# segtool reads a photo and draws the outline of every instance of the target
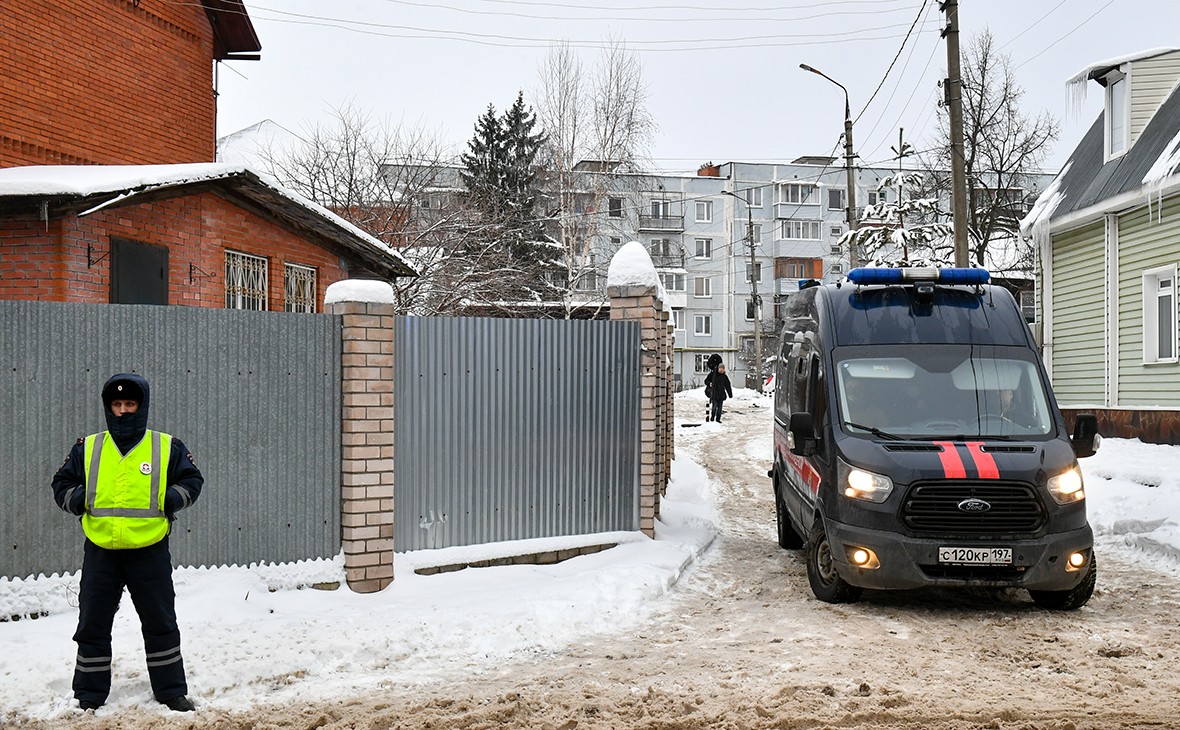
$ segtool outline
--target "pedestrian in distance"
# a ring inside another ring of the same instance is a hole
[[[61,509],[79,517],[85,537],[79,596],[79,622],[73,640],[79,645],[72,688],[82,710],[101,708],[110,694],[112,671],[112,625],[125,586],[141,621],[148,673],[155,698],[175,711],[186,712],[196,709],[188,698],[176,612],[168,537],[175,514],[198,499],[204,480],[185,444],[171,435],[147,429],[150,395],[148,381],[136,374],[118,374],[111,377],[100,391],[108,430],[79,439],[53,479],[54,500]]]
[[[711,420],[711,390],[708,378],[715,373],[718,367],[723,361],[722,357],[717,353],[713,353],[707,359],[705,364],[710,375],[706,377],[706,386],[705,391],[706,397],[709,402],[706,406],[706,421]]]
[[[733,397],[730,380],[726,374],[724,364],[719,364],[716,370],[708,375],[705,380],[706,388],[706,393],[711,403],[711,414],[706,420],[720,422],[723,409],[723,404],[727,397]]]

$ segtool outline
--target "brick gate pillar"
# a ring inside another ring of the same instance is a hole
[[[659,516],[660,498],[666,489],[672,446],[670,424],[672,419],[668,367],[671,354],[669,316],[664,303],[665,294],[649,255],[642,245],[633,241],[622,247],[612,260],[608,272],[607,291],[610,302],[612,320],[632,320],[640,322],[641,338],[640,371],[640,478],[640,531],[654,538],[654,522]]]
[[[393,289],[386,281],[346,280],[330,286],[325,296],[326,313],[342,316],[342,360],[341,533],[347,583],[354,592],[363,593],[379,592],[393,580],[394,559],[393,350],[394,316]]]

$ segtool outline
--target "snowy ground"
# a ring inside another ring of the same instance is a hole
[[[952,727],[1103,727],[1102,722],[1138,726],[1140,702],[1175,720],[1176,613],[1180,596],[1180,449],[1107,439],[1097,456],[1083,461],[1090,518],[1098,536],[1099,586],[1092,604],[1070,615],[1033,609],[1026,596],[904,597],[870,593],[860,604],[835,608],[811,599],[799,555],[773,545],[773,506],[765,473],[771,458],[771,399],[740,389],[722,424],[700,424],[706,404],[700,389],[678,395],[677,458],[656,541],[634,533],[400,554],[392,587],[370,596],[298,587],[342,578],[338,562],[175,571],[188,680],[203,724],[239,725],[370,726],[356,718],[389,717],[381,726],[481,727],[496,724],[559,728],[649,725],[655,715],[685,727],[827,726]],[[0,615],[24,617],[0,623],[0,722],[59,728],[85,720],[70,696],[77,575],[0,582]],[[88,727],[180,721],[151,701],[135,614],[127,601],[116,620],[114,693]],[[552,565],[485,568],[424,577],[413,568],[514,552],[522,553],[617,540],[618,548]],[[1072,691],[1095,701],[1066,701]]]

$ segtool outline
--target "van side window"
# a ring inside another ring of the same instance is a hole
[[[813,415],[813,420],[818,438],[816,455],[825,462],[830,462],[828,442],[823,436],[827,431],[828,406],[826,392],[820,365],[820,357],[812,356],[811,361],[808,385],[808,402],[809,410]]]
[[[799,412],[809,412],[810,405],[809,398],[809,387],[808,378],[810,371],[808,364],[811,358],[807,352],[803,351],[796,357],[790,400],[790,408],[792,413]]]

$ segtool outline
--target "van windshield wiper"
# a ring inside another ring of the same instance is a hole
[[[864,425],[855,423],[845,420],[844,425],[870,432],[879,438],[896,441],[906,441],[906,438],[891,434],[874,427]]]

